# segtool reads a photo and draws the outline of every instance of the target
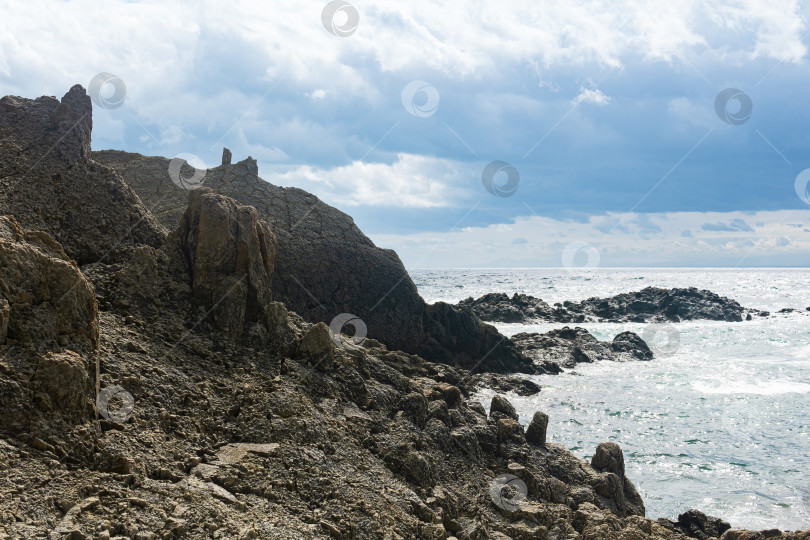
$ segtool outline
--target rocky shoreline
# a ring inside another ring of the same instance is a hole
[[[92,110],[84,89],[76,85],[61,99],[4,97],[0,108],[0,538],[132,540],[187,538],[483,539],[720,538],[727,540],[763,538],[809,539],[810,532],[742,531],[693,510],[672,521],[646,519],[643,501],[625,471],[623,451],[614,443],[599,444],[591,461],[580,460],[553,440],[554,426],[540,410],[524,426],[507,398],[497,394],[487,411],[472,395],[483,384],[506,391],[537,392],[539,388],[514,373],[535,373],[580,361],[649,359],[652,354],[636,334],[623,333],[608,344],[577,328],[508,339],[480,320],[473,307],[424,303],[395,253],[377,248],[346,215],[302,191],[263,183],[251,158],[232,165],[228,151],[219,167],[207,171],[203,188],[187,190],[173,182],[168,160],[118,152],[91,152]],[[680,297],[690,309],[704,309],[712,297]],[[705,312],[725,317],[738,313],[732,304]],[[595,312],[562,307],[577,317]],[[341,333],[347,321],[355,321],[353,332]]]

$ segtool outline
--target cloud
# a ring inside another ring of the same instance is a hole
[[[582,86],[579,93],[571,102],[576,105],[583,102],[596,104],[597,105],[605,105],[610,102],[610,98],[597,88],[598,89],[586,89]]]
[[[737,218],[725,223],[704,223],[700,228],[705,231],[726,232],[752,232],[753,230],[743,219]]]
[[[327,202],[342,207],[368,206],[416,208],[438,208],[454,205],[468,196],[466,191],[459,185],[471,177],[469,167],[460,163],[424,156],[400,153],[392,164],[355,161],[348,165],[325,169],[307,165],[295,167],[285,172],[262,173],[263,177],[271,183],[288,186],[305,187]]]
[[[564,249],[574,242],[583,242],[594,247],[599,252],[602,266],[732,266],[739,265],[800,266],[810,264],[810,231],[800,231],[785,222],[810,221],[810,210],[788,210],[750,213],[685,212],[646,214],[616,214],[593,216],[582,222],[555,219],[537,216],[517,218],[513,223],[467,228],[447,233],[421,233],[405,235],[372,235],[372,239],[380,246],[395,249],[408,267],[461,267],[536,266],[561,267]],[[762,221],[762,227],[753,229],[745,225],[743,215]],[[704,228],[700,224],[719,224],[723,226]],[[727,235],[731,231],[736,233],[732,238]],[[622,228],[614,227],[621,222]]]

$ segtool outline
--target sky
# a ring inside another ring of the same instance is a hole
[[[258,160],[260,177],[274,184],[303,188],[345,212],[380,246],[395,249],[408,267],[566,267],[574,270],[618,266],[810,266],[810,166],[808,49],[810,4],[791,0],[561,1],[334,2],[301,0],[220,2],[0,0],[0,95],[61,96],[74,84],[95,84],[93,146],[167,157],[195,155],[199,164],[218,165],[225,145],[239,161],[249,155]]]

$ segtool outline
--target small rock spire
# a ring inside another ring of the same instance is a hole
[[[223,147],[222,160],[222,165],[230,165],[232,161],[232,155],[231,151],[227,148]]]

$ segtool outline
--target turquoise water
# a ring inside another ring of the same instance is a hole
[[[652,362],[587,364],[557,376],[532,377],[544,388],[539,395],[530,397],[508,396],[519,412],[521,422],[526,424],[537,409],[550,415],[549,439],[568,446],[576,456],[589,459],[598,442],[615,441],[624,449],[628,474],[644,498],[648,517],[674,517],[691,507],[730,521],[732,525],[758,529],[776,527],[785,530],[810,527],[810,311],[810,269],[601,269],[590,274],[573,275],[558,269],[472,270],[414,270],[410,272],[422,295],[430,302],[440,300],[452,302],[489,292],[520,292],[537,296],[551,303],[637,290],[647,286],[705,288],[739,301],[744,306],[772,311],[772,317],[737,323],[706,321],[678,323],[655,335],[652,346],[660,352]],[[644,334],[645,324],[580,324],[600,339],[610,339],[623,330]],[[522,331],[544,331],[564,325],[495,324],[506,336]],[[780,308],[799,308],[797,313],[775,314]],[[487,406],[492,392],[484,392],[479,397]]]

